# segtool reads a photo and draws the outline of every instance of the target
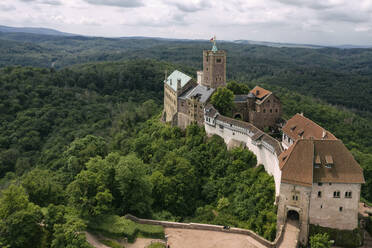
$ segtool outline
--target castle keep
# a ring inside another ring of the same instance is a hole
[[[243,146],[250,150],[256,155],[258,164],[262,164],[267,172],[274,177],[276,200],[274,204],[278,205],[277,218],[278,231],[289,219],[297,221],[299,229],[298,239],[302,244],[307,244],[310,224],[337,229],[352,230],[358,227],[358,206],[360,198],[361,184],[365,183],[362,169],[342,142],[331,133],[301,114],[296,114],[281,127],[282,135],[281,141],[262,131],[267,128],[278,128],[280,123],[282,111],[280,100],[271,92],[258,86],[253,89],[246,95],[235,95],[234,100],[233,118],[221,115],[209,101],[211,97],[218,87],[226,87],[226,52],[218,50],[214,43],[212,50],[203,52],[203,71],[197,71],[196,81],[189,76],[176,70],[164,80],[164,108],[162,120],[183,129],[193,123],[203,126],[208,136],[217,135],[223,138],[229,149],[238,146]]]

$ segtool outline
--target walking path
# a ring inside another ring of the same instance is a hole
[[[300,229],[299,228],[299,224],[297,220],[292,220],[288,219],[286,225],[285,224],[284,236],[282,241],[279,246],[281,248],[296,248],[297,246]]]
[[[96,248],[111,248],[107,246],[99,242],[99,241],[98,237],[88,232],[85,232],[87,242],[91,245]]]
[[[117,242],[121,245],[126,248],[143,248],[148,246],[154,241],[163,241],[158,239],[142,238],[137,238],[135,242],[133,243],[127,243],[123,241],[121,242]],[[103,244],[99,241],[99,240],[104,237],[99,237],[91,233],[87,232],[85,232],[87,241],[89,244],[96,248],[110,248],[110,247]],[[106,239],[108,238],[103,238]]]

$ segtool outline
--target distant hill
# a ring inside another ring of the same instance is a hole
[[[272,47],[285,48],[283,47],[292,48],[307,48],[316,49],[328,47],[326,46],[315,45],[309,44],[304,44],[286,43],[273,42],[261,41],[243,40],[235,40],[234,43],[241,44],[256,45],[260,45]]]
[[[0,32],[9,33],[26,33],[37,34],[46,35],[65,36],[75,36],[75,34],[67,33],[52,29],[44,28],[24,27],[14,27],[4,26],[0,25]]]

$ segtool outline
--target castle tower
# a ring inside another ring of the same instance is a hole
[[[212,50],[207,50],[203,51],[203,68],[202,85],[213,88],[223,87],[226,86],[226,52],[222,50],[218,50],[216,44],[216,40],[214,36],[211,41],[213,42],[213,46]]]

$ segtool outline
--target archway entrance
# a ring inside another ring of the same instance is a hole
[[[287,220],[298,221],[299,221],[299,213],[297,211],[293,210],[289,210],[287,213]]]
[[[242,120],[242,115],[240,113],[236,113],[234,116],[234,119]]]

